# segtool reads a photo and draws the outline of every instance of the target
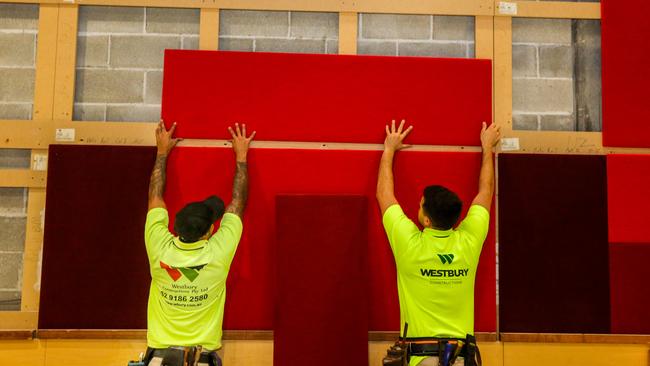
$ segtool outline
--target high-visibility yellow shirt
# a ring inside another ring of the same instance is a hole
[[[191,346],[200,345],[209,350],[221,349],[222,326],[226,293],[226,279],[242,233],[242,221],[237,215],[230,213],[225,214],[216,233],[207,240],[202,240],[192,243],[183,243],[168,230],[169,219],[167,210],[163,208],[154,208],[148,212],[145,227],[145,243],[150,265],[152,281],[149,293],[147,338],[149,348],[166,348],[172,346]]]
[[[471,206],[466,217],[457,228],[443,231],[427,228],[421,231],[414,222],[407,217],[399,205],[393,205],[387,209],[383,216],[383,222],[396,263],[401,325],[401,334],[403,334],[404,324],[408,323],[408,337],[436,337],[465,338],[467,334],[474,334],[474,289],[476,273],[480,255],[489,227],[489,212],[479,204]],[[425,357],[412,357],[410,366],[416,366]]]

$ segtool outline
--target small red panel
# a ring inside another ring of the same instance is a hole
[[[491,62],[487,60],[465,59],[442,59],[419,57],[390,57],[197,51],[166,50],[165,57],[162,109],[162,117],[167,123],[178,122],[177,135],[184,138],[230,139],[226,127],[236,122],[243,122],[255,127],[262,140],[380,143],[384,138],[384,125],[392,119],[406,119],[418,131],[408,138],[410,143],[444,145],[479,145],[479,132],[482,121],[491,121]]]
[[[650,155],[607,155],[608,212],[609,230],[609,243],[650,243],[650,231],[648,227],[650,220],[650,194],[648,194],[650,185]]]
[[[274,365],[291,366],[328,366],[332,365],[345,366],[368,365],[368,286],[367,245],[368,205],[366,196],[318,195],[288,195],[276,197],[277,240],[275,244],[276,282],[276,295],[273,351]],[[344,349],[340,353],[335,349]]]
[[[637,147],[650,147],[650,104],[647,100],[647,91],[650,84],[650,69],[647,64],[650,57],[650,47],[647,47],[650,24],[647,20],[646,14],[650,13],[650,0],[602,0],[602,86],[603,108],[603,145],[608,146]]]
[[[368,260],[370,272],[369,293],[369,330],[399,330],[399,317],[395,265],[381,222],[380,212],[375,201],[376,178],[381,151],[357,151],[252,149],[249,153],[249,168],[250,182],[249,201],[244,222],[244,234],[228,278],[228,291],[224,327],[228,329],[272,329],[274,301],[273,281],[275,244],[275,196],[282,194],[310,194],[365,195],[368,199]],[[416,220],[419,202],[423,188],[431,184],[442,184],[455,191],[465,203],[464,211],[476,194],[480,161],[479,153],[405,152],[398,153],[395,167],[397,196],[408,215]],[[234,166],[234,158],[231,149],[178,147],[174,150],[169,161],[166,199],[172,221],[175,213],[187,202],[203,199],[211,194],[218,194],[227,204],[230,199]],[[495,254],[495,237],[492,229],[484,246],[478,270],[475,299],[476,304],[475,331],[492,332],[496,331]]]
[[[647,308],[650,303],[650,292],[648,288],[648,281],[650,277],[650,242],[643,244],[612,244],[609,251],[610,261],[610,290],[611,312],[611,332],[615,334],[650,334],[650,313]]]

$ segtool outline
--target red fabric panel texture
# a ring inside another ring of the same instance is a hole
[[[650,195],[648,194],[650,185],[650,155],[641,155],[613,154],[607,156],[608,211],[609,221],[609,243],[650,243],[650,231],[647,226],[650,221]]]
[[[499,158],[499,312],[500,332],[543,333],[609,333],[610,323],[606,193],[606,164],[604,156],[501,154]]]
[[[368,198],[368,260],[370,273],[369,288],[369,330],[397,331],[399,327],[399,313],[394,262],[382,224],[379,210],[375,200],[376,180],[381,151],[306,150],[290,149],[254,149],[249,152],[249,170],[250,182],[249,201],[244,220],[244,233],[229,274],[224,329],[272,329],[274,301],[273,275],[275,263],[270,258],[275,258],[276,216],[275,197],[282,194],[343,195],[362,195]],[[442,184],[456,192],[465,204],[464,213],[477,192],[480,154],[405,151],[397,154],[395,163],[396,193],[407,215],[417,221],[417,213],[423,188],[431,184]],[[172,152],[168,164],[168,175],[166,199],[172,222],[175,214],[186,203],[202,199],[216,193],[228,203],[231,195],[234,160],[233,152],[227,148],[178,147]],[[475,331],[490,332],[496,331],[495,238],[493,227],[484,246],[477,274],[475,307],[476,311]]]
[[[644,15],[650,12],[650,2],[646,0],[602,0],[602,85],[603,111],[603,145],[608,146],[635,147],[650,147],[650,105],[646,98],[648,86],[650,82],[650,69],[647,64],[650,57],[650,49],[647,45],[650,32],[650,24]]]
[[[650,279],[650,242],[642,244],[628,244],[616,243],[610,245],[610,266],[611,332],[617,334],[650,334],[650,313],[647,308],[650,303],[650,292],[648,288],[648,279]]]
[[[378,143],[384,140],[384,125],[392,119],[405,119],[415,126],[416,133],[409,137],[409,143],[441,145],[479,145],[479,132],[482,121],[491,121],[491,64],[489,60],[465,59],[442,59],[423,57],[392,57],[233,52],[166,50],[165,56],[162,106],[162,117],[168,124],[177,121],[177,136],[185,138],[230,139],[226,127],[236,122],[243,122],[255,128],[263,140]]]
[[[44,239],[39,318],[39,329],[146,329],[147,296],[150,283],[149,269],[144,243],[144,226],[147,209],[148,182],[155,156],[155,147],[77,146],[50,145],[49,151]]]
[[[300,195],[296,196],[276,196],[276,240],[275,244],[276,284],[274,335],[274,365],[291,366],[301,366],[307,364],[314,366],[355,366],[368,364],[368,301],[367,292],[368,270],[367,262],[368,252],[367,241],[368,205],[366,196],[341,196],[335,195],[321,196]],[[343,352],[335,351],[342,348]]]

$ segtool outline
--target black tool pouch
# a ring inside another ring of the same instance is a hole
[[[476,340],[474,336],[468,334],[466,337],[466,352],[464,360],[464,366],[482,366],[482,362],[480,352],[477,345]]]
[[[392,346],[387,350],[387,355],[383,358],[382,363],[383,366],[407,366],[409,361],[408,358],[408,351],[407,347],[404,342],[398,341]]]
[[[184,366],[187,359],[187,353],[184,347],[170,347],[165,350],[164,356],[161,364],[163,366]]]

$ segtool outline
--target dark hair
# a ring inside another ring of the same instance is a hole
[[[211,196],[203,201],[189,203],[176,214],[174,229],[182,242],[191,243],[196,241],[207,233],[213,223],[224,215],[224,203],[218,196]]]
[[[433,185],[425,188],[423,192],[424,200],[422,207],[425,215],[431,219],[434,228],[444,230],[451,229],[457,221],[462,210],[462,202],[456,194],[443,186]]]

